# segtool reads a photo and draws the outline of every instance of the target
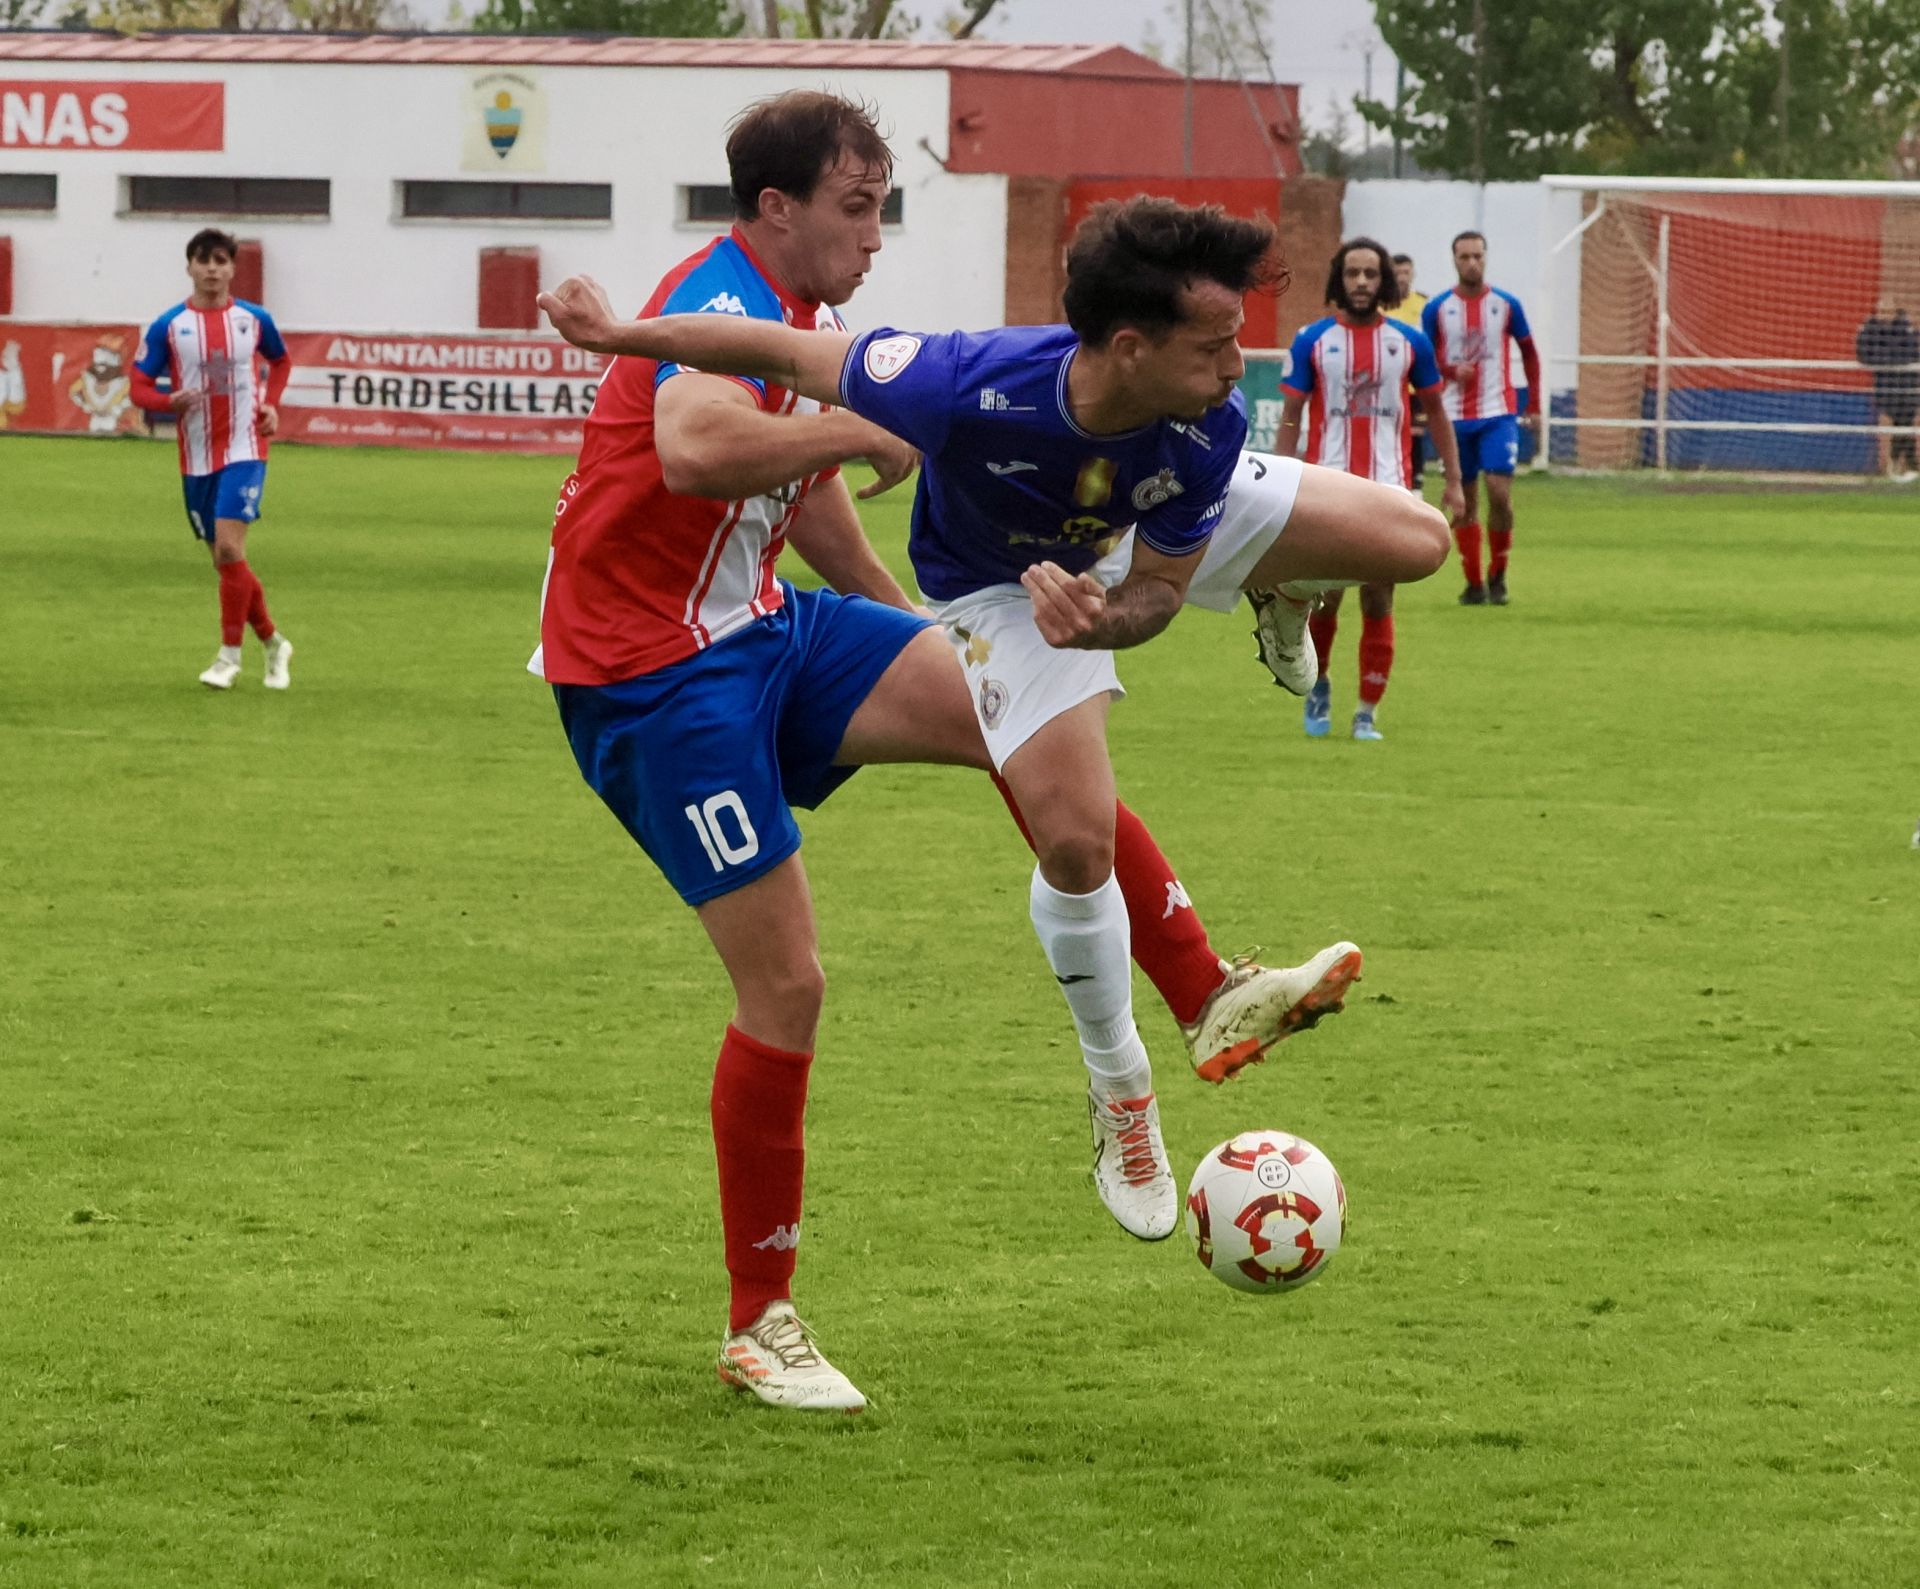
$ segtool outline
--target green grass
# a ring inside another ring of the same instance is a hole
[[[1912,695],[1920,548],[1911,498],[1879,493],[1683,494],[1597,482],[1522,481],[1512,608],[1461,611],[1453,572],[1403,592],[1386,744],[1308,743],[1237,621],[1196,613],[1124,663],[1115,762],[1227,951],[1255,939],[1290,957],[1347,934],[1370,954],[1349,1012],[1218,1093],[1186,1079],[1172,1022],[1141,987],[1177,1167],[1239,1128],[1294,1128],[1335,1157],[1353,1199],[1349,1242],[1321,1283],[1288,1298],[1246,1299],[1204,1276],[1181,1239],[1147,1249],[1117,1231],[1087,1186],[1080,1061],[1025,919],[1027,859],[985,780],[961,771],[872,769],[805,825],[830,985],[814,1088],[802,1306],[877,1407],[857,1423],[768,1415],[723,1393],[708,1369],[724,1306],[705,1096],[727,992],[696,925],[576,777],[544,688],[524,675],[559,462],[283,449],[251,556],[298,651],[293,692],[220,695],[192,682],[215,642],[213,577],[185,530],[167,448],[0,441],[0,1584],[28,1586],[1235,1585],[1890,1585],[1920,1581],[1919,1197],[1920,753]],[[1356,613],[1336,656],[1336,726],[1351,706]],[[897,561],[904,504],[871,515]]]

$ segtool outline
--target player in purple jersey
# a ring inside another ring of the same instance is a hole
[[[977,334],[807,332],[720,315],[620,323],[597,284],[577,277],[539,300],[560,332],[582,346],[772,379],[803,395],[848,406],[927,451],[915,505],[912,548],[917,572],[967,664],[982,735],[1024,818],[1038,858],[1029,902],[1036,930],[1073,1013],[1090,1073],[1096,1187],[1119,1223],[1144,1240],[1170,1235],[1179,1205],[1159,1128],[1150,1067],[1132,1016],[1127,908],[1115,876],[1115,787],[1104,734],[1109,703],[1121,693],[1110,652],[1158,634],[1181,605],[1239,465],[1247,421],[1234,387],[1244,368],[1236,342],[1245,292],[1277,274],[1269,226],[1144,198],[1098,209],[1076,236],[1068,258],[1067,327],[1020,328]],[[1337,1008],[1361,961],[1353,944],[1337,944],[1278,979],[1302,978],[1307,996],[1288,1003],[1292,1031]],[[1111,587],[1092,570],[1131,528],[1134,556]]]

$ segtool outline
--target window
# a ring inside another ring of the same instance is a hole
[[[327,218],[330,214],[330,180],[322,179],[164,176],[134,176],[127,178],[126,209],[128,213],[198,216],[282,216]]]
[[[400,183],[400,216],[411,219],[516,219],[606,221],[612,218],[612,187],[607,184],[473,181],[404,181]]]
[[[687,185],[682,188],[682,222],[691,225],[730,225],[736,217],[730,188],[718,185]],[[902,189],[892,188],[883,201],[880,216],[883,225],[898,226],[903,224],[904,198]]]
[[[57,177],[50,174],[26,174],[0,173],[0,210],[43,212],[53,212],[57,206]]]

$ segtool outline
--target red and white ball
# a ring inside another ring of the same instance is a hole
[[[1247,1292],[1266,1293],[1295,1289],[1317,1279],[1341,1245],[1347,1201],[1341,1180],[1331,1161],[1311,1143],[1282,1131],[1249,1131],[1236,1136],[1206,1154],[1190,1180],[1186,1202],[1186,1226],[1201,1264],[1225,1284]]]

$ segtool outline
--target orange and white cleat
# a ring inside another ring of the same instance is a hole
[[[1182,1026],[1195,1072],[1204,1080],[1218,1085],[1264,1057],[1271,1046],[1343,1009],[1347,989],[1360,978],[1363,956],[1357,946],[1344,940],[1327,947],[1300,966],[1280,969],[1263,968],[1244,956],[1236,960],[1195,1021]]]
[[[807,1326],[798,1319],[791,1301],[781,1300],[770,1303],[748,1329],[727,1335],[722,1344],[716,1366],[721,1381],[770,1405],[781,1408],[858,1413],[866,1407],[866,1397],[820,1353]]]

